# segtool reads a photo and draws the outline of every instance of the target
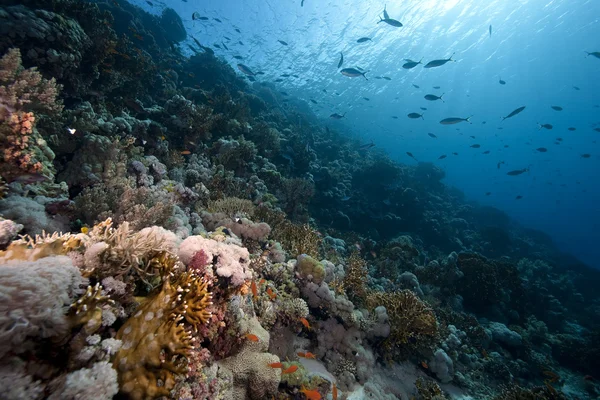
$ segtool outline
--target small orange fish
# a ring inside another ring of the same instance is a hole
[[[246,334],[245,337],[249,340],[254,342],[258,342],[259,340],[259,338],[254,334]]]
[[[185,155],[190,155],[191,153],[192,152],[188,150],[184,150],[180,152],[180,154]]]
[[[272,368],[279,368],[283,369],[283,366],[281,362],[276,362],[274,363],[267,364]]]
[[[333,383],[332,394],[332,400],[337,400],[338,396],[338,393],[337,388],[335,383]]]
[[[310,352],[298,352],[297,354],[299,357],[306,358],[316,359],[316,355]]]
[[[259,281],[259,285],[264,285],[266,282],[267,281],[263,278]]]
[[[298,367],[297,365],[293,365],[288,368],[283,370],[282,373],[283,374],[290,374],[295,372],[296,370],[297,372]]]
[[[274,293],[270,287],[266,291],[272,301],[273,300],[277,297],[277,294]]]
[[[311,327],[307,319],[303,317],[301,319],[300,317],[300,322],[301,322],[303,326],[310,330],[311,328]]]
[[[429,368],[427,363],[425,361],[421,361],[421,366],[426,369],[427,369]]]
[[[321,400],[322,398],[321,394],[316,390],[309,390],[302,386],[301,390],[299,391],[305,395],[307,400]]]
[[[254,280],[252,280],[251,285],[251,290],[254,298],[257,298],[258,294],[258,289],[256,284]]]

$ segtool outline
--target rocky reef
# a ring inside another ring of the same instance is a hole
[[[342,132],[327,128],[314,116],[282,99],[272,85],[244,80],[210,51],[196,48],[193,57],[184,57],[179,46],[187,37],[179,18],[172,10],[155,17],[123,1],[28,0],[4,2],[0,9],[0,334],[0,391],[5,399],[301,399],[359,399],[596,399],[600,394],[600,297],[597,291],[600,273],[559,252],[546,235],[522,228],[499,210],[468,203],[460,192],[443,184],[444,172],[432,164],[400,165],[380,152],[365,152]]]

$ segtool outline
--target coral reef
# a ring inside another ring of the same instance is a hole
[[[185,358],[193,347],[195,339],[189,329],[197,330],[209,321],[211,314],[206,308],[211,305],[211,296],[207,289],[207,282],[191,272],[182,274],[172,285],[168,276],[163,282],[160,292],[143,301],[135,313],[117,332],[116,338],[123,342],[121,349],[117,352],[113,364],[119,375],[120,390],[131,398],[137,400],[167,395],[174,386],[174,375],[186,373],[186,367],[179,358]]]
[[[189,35],[189,21],[156,1],[154,15],[124,0],[9,0],[0,7],[0,307],[0,394],[8,399],[279,399],[337,398],[494,399],[598,399],[600,370],[598,272],[560,254],[548,236],[519,226],[500,210],[467,202],[464,195],[444,183],[445,171],[432,163],[401,165],[378,151],[368,151],[341,126],[325,125],[303,101],[281,92],[280,85],[248,75],[243,80],[217,50]]]

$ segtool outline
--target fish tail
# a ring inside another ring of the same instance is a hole
[[[362,76],[367,80],[369,79],[366,77],[366,73],[369,71],[365,71],[367,72],[362,73]]]

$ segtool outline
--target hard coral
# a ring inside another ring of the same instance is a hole
[[[237,354],[218,362],[220,370],[219,373],[222,377],[228,375],[233,378],[233,386],[232,391],[227,398],[233,400],[260,400],[265,399],[276,393],[281,377],[280,369],[272,368],[267,364],[279,362],[279,358],[275,355],[266,352],[269,344],[270,337],[269,332],[264,329],[255,318],[245,321],[247,326],[246,331],[250,334],[254,335],[259,339],[255,342],[250,340],[246,340]]]
[[[505,387],[500,394],[494,397],[493,400],[566,400],[567,398],[563,393],[558,391],[550,386],[540,387],[535,387],[530,389],[526,389],[516,385],[509,387]]]
[[[233,197],[224,198],[210,202],[207,208],[210,213],[221,213],[225,214],[231,218],[239,216],[244,216],[248,218],[252,218],[255,210],[255,206],[250,200]]]
[[[367,295],[367,288],[366,284],[368,275],[368,270],[365,261],[355,252],[348,257],[345,275],[340,288],[349,295],[350,300],[357,304],[363,304]]]
[[[319,249],[322,241],[320,233],[307,224],[295,224],[287,219],[284,213],[273,210],[267,207],[258,207],[256,210],[255,219],[266,222],[272,229],[271,239],[281,243],[282,247],[294,258],[301,254],[306,254],[312,257],[319,257]]]
[[[211,313],[206,309],[212,304],[207,282],[193,273],[185,272],[172,285],[169,278],[164,281],[160,292],[144,301],[138,310],[118,331],[116,338],[122,340],[123,344],[115,358],[114,365],[119,374],[120,391],[134,400],[150,399],[168,395],[175,384],[175,375],[184,374],[187,370],[183,358],[187,357],[195,342],[191,330],[196,331],[211,318]]]
[[[85,274],[100,279],[110,276],[126,276],[135,271],[144,281],[151,277],[160,274],[165,275],[173,270],[175,264],[170,256],[175,252],[177,239],[173,233],[156,226],[147,228],[137,232],[132,231],[126,221],[117,228],[113,227],[112,219],[110,218],[94,226],[88,235],[83,236],[86,248],[84,256],[85,262]]]
[[[35,111],[39,110],[44,112],[57,113],[62,110],[62,104],[56,100],[60,87],[54,79],[48,80],[44,79],[38,71],[34,68],[24,69],[21,63],[21,54],[19,50],[12,48],[0,60],[0,107],[4,112],[13,113],[17,111]]]
[[[458,265],[464,274],[463,278],[457,282],[456,291],[463,297],[465,305],[476,311],[484,310],[488,307],[497,305],[506,298],[510,299],[512,308],[521,311],[523,306],[523,302],[519,301],[524,294],[522,285],[518,271],[514,265],[506,262],[490,260],[477,254],[463,253],[458,255]]]
[[[19,49],[11,49],[0,60],[0,174],[9,180],[14,179],[20,175],[27,173],[43,174],[47,176],[53,176],[54,170],[52,164],[55,155],[48,147],[45,141],[34,128],[35,116],[31,111],[40,111],[50,113],[58,113],[63,109],[57,98],[60,87],[54,80],[46,80],[39,74],[35,68],[24,69],[21,64],[21,55]]]
[[[369,309],[374,309],[378,306],[385,306],[390,320],[391,330],[390,335],[383,341],[383,347],[390,357],[398,356],[404,358],[412,354],[429,350],[436,340],[438,333],[438,324],[433,310],[410,290],[403,290],[395,292],[374,292],[368,295],[366,302]]]

